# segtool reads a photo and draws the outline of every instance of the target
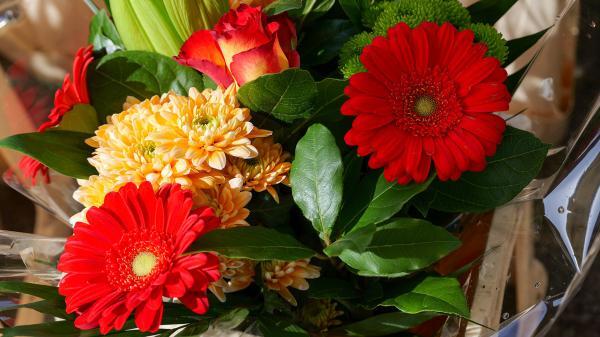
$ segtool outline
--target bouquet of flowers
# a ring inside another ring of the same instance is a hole
[[[72,217],[73,235],[68,239],[56,268],[64,274],[57,287],[18,282],[0,282],[0,291],[34,294],[42,300],[24,306],[61,319],[34,326],[18,326],[1,330],[5,336],[197,336],[212,328],[248,330],[266,337],[300,336],[386,336],[408,331],[426,337],[436,332],[448,315],[469,319],[470,313],[461,278],[485,252],[476,250],[468,236],[458,236],[456,214],[481,213],[510,202],[538,173],[550,147],[529,133],[509,126],[499,113],[508,110],[511,97],[528,69],[528,64],[508,77],[505,68],[540,39],[545,31],[508,41],[492,26],[517,0],[482,0],[466,8],[457,0],[182,0],[109,0],[90,23],[89,46],[81,47],[61,88],[55,94],[54,107],[38,132],[11,136],[0,141],[0,145],[27,154],[20,164],[23,175],[35,185],[50,182],[49,170],[77,179],[79,186],[72,196],[85,208]]]

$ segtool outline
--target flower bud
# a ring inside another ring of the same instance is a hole
[[[184,41],[196,30],[211,28],[228,9],[227,3],[219,0],[111,0],[110,3],[113,19],[126,48],[130,50],[142,50],[156,52],[168,56],[176,55]]]

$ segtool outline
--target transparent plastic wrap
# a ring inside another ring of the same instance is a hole
[[[578,37],[580,24],[596,27],[593,9],[584,7],[583,2],[575,0],[521,0],[497,26],[509,40],[552,26],[544,39],[508,68],[513,73],[535,57],[529,73],[514,96],[510,111],[506,114],[509,124],[533,132],[545,142],[553,144],[541,174],[510,203],[484,216],[465,215],[460,217],[461,229],[475,231],[484,240],[483,255],[476,265],[463,275],[464,286],[471,308],[471,320],[449,317],[438,334],[443,337],[542,336],[550,327],[579,289],[600,248],[598,233],[600,206],[600,95],[597,90],[578,92],[573,79],[576,74],[594,71],[585,67],[586,61],[576,57],[577,41],[585,43],[585,37]],[[3,261],[0,267],[0,277],[19,277],[31,275],[52,284],[61,276],[53,267],[65,239],[39,237],[18,233],[0,232],[0,242]],[[70,217],[82,209],[71,197],[77,185],[73,179],[53,174],[51,184],[34,186],[23,184],[17,175],[9,171],[4,174],[5,182],[68,225]],[[241,333],[233,326],[215,326],[202,337],[241,337],[262,336],[256,324],[252,324]]]

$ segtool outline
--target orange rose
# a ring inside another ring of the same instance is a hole
[[[294,24],[285,14],[269,17],[258,7],[253,7],[243,4],[235,10],[231,10],[222,17],[213,30],[201,30],[196,32],[184,43],[176,60],[182,64],[190,66],[207,75],[219,85],[226,87],[235,82],[239,86],[264,74],[271,73],[276,73],[291,67],[298,67],[300,63],[299,55],[295,49],[297,42],[296,30]]]

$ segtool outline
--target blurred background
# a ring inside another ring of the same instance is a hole
[[[514,97],[507,118],[513,115],[510,124],[532,131],[545,141],[558,147],[568,143],[570,127],[586,114],[573,112],[587,112],[599,101],[600,85],[600,0],[579,0],[571,7],[574,0],[521,0],[497,26],[507,39],[521,37],[551,26],[557,17],[561,18],[540,54],[528,78]],[[31,132],[44,121],[53,104],[54,91],[61,86],[64,75],[70,70],[75,51],[87,43],[88,26],[93,14],[84,0],[0,0],[0,138],[16,133]],[[70,228],[0,180],[0,229],[26,233],[33,233],[50,237],[64,237],[70,234]],[[583,337],[600,336],[600,291],[595,285],[600,284],[600,262],[595,262],[579,293],[567,307],[548,334],[553,337]],[[0,149],[0,173],[11,169],[17,172],[20,155]],[[538,46],[508,68],[511,73],[527,62],[526,58],[541,50]],[[40,320],[35,315],[28,313],[16,316],[16,323],[23,324]],[[0,260],[0,277],[6,274],[7,262]],[[555,270],[547,268],[540,272],[546,280]],[[534,289],[524,296],[533,300],[539,297]],[[99,7],[103,7],[103,1],[88,1]],[[0,239],[0,257],[6,248]],[[466,4],[476,0],[464,0]]]

